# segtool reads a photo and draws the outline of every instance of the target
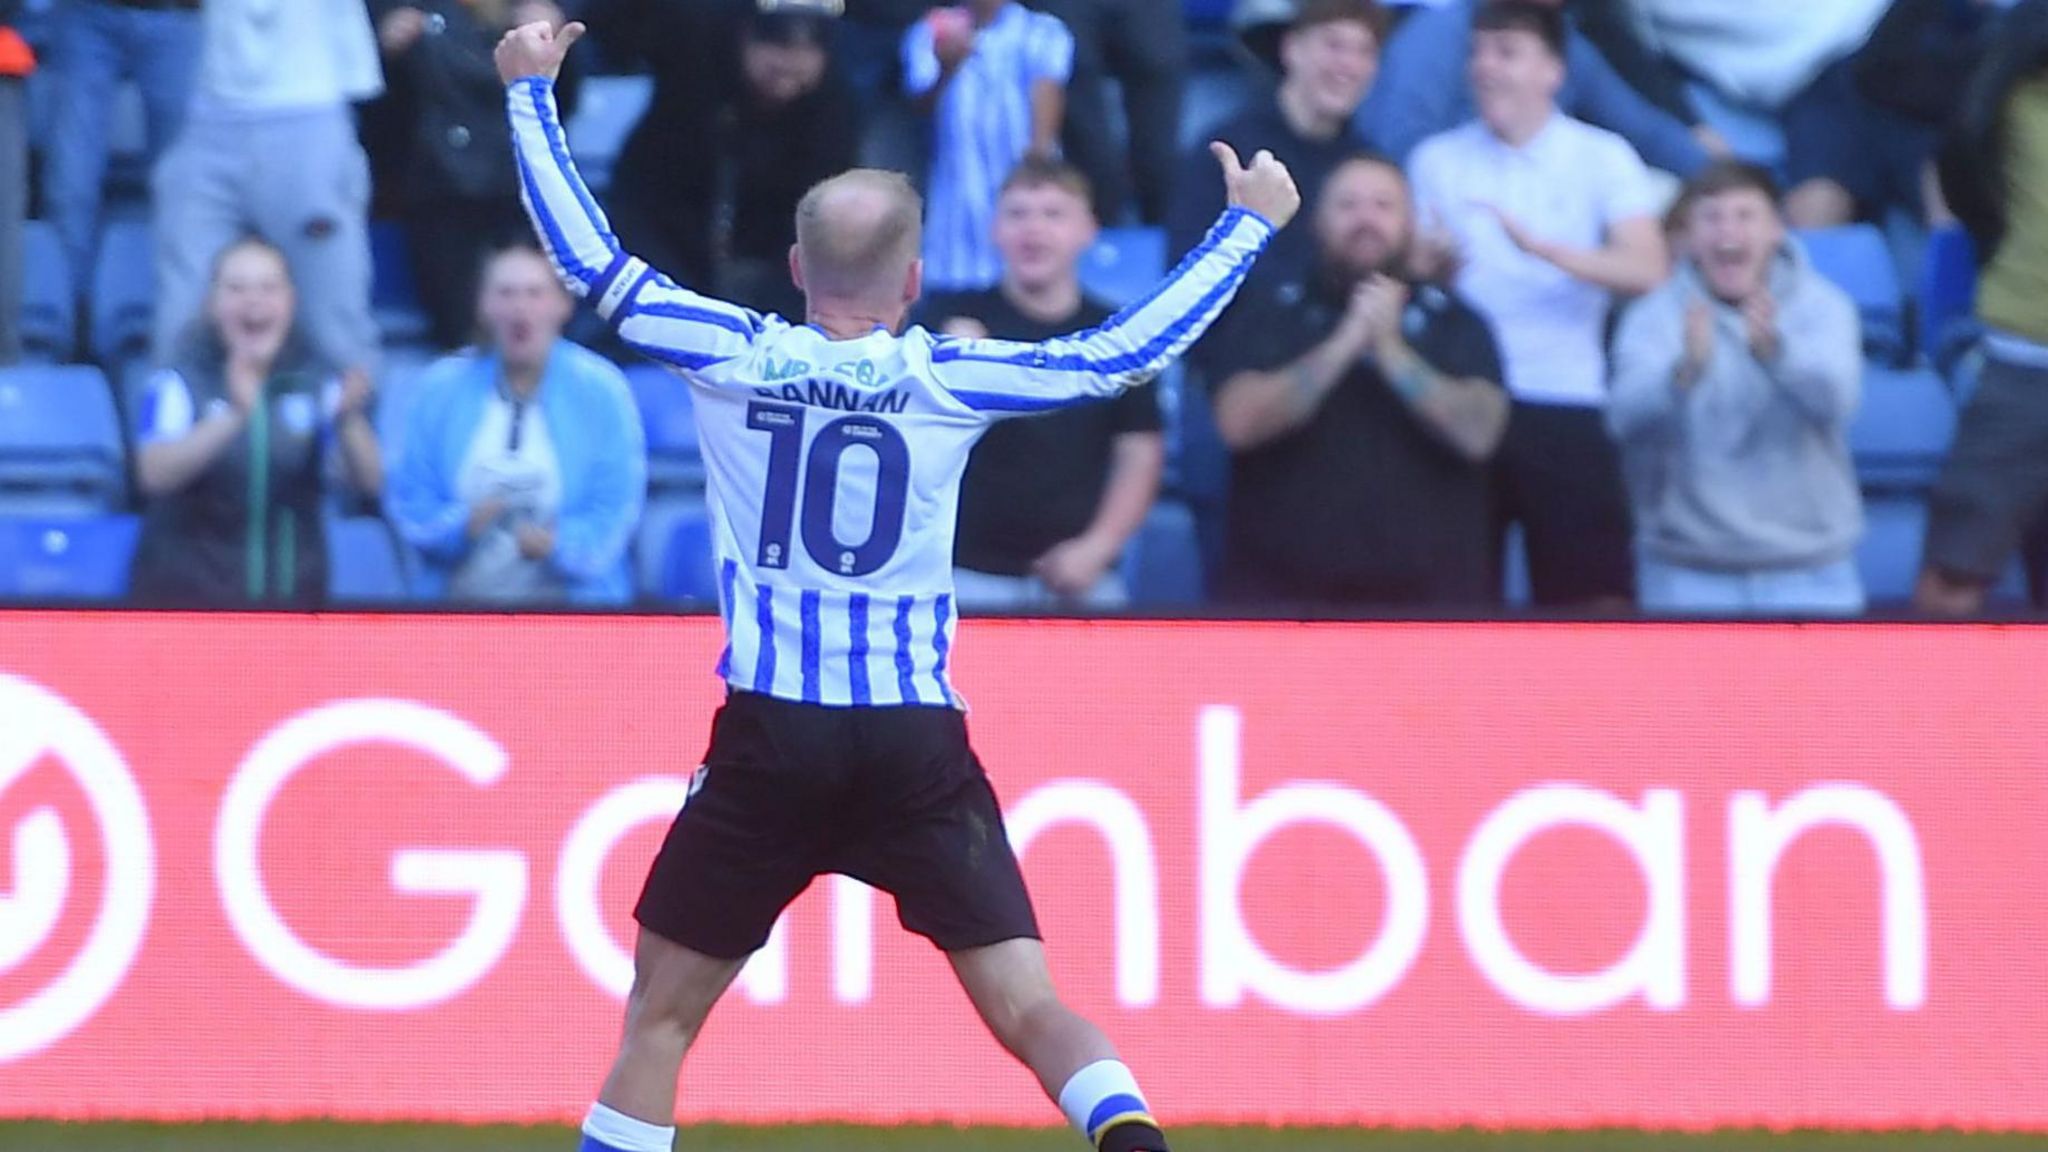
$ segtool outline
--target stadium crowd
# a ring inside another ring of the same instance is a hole
[[[1002,426],[977,446],[963,491],[956,559],[963,611],[1063,612],[1215,606],[1253,614],[1490,613],[1523,607],[1687,617],[2012,613],[2048,586],[2048,0],[962,0],[132,0],[0,0],[0,366],[0,598],[222,605],[361,603],[617,606],[716,602],[689,390],[663,367],[638,361],[566,293],[528,235],[491,48],[508,26],[579,18],[591,27],[558,88],[574,151],[625,247],[682,282],[763,311],[801,311],[788,271],[795,202],[817,180],[859,163],[911,171],[926,194],[924,325],[945,333],[1033,340],[1096,325],[1194,246],[1220,206],[1207,139],[1284,160],[1308,202],[1186,368],[1115,402]]]

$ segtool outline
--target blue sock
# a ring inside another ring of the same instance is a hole
[[[1089,1064],[1073,1075],[1059,1093],[1059,1105],[1074,1127],[1099,1150],[1119,1152],[1129,1149],[1165,1149],[1166,1145],[1129,1069],[1120,1060],[1106,1059]]]
[[[582,1139],[578,1152],[672,1152],[674,1130],[673,1126],[660,1126],[632,1118],[599,1102],[592,1106],[582,1126]]]

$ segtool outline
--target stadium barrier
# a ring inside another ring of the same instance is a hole
[[[2042,770],[2048,630],[2021,628],[967,622],[957,656],[975,739],[1006,802],[1064,991],[1112,1030],[1168,1120],[1401,1125],[2048,1128],[2048,773]],[[716,703],[717,621],[699,618],[208,616],[21,612],[0,617],[0,1117],[548,1120],[580,1115],[609,1055],[629,974],[630,901],[698,759]],[[1037,1089],[981,1032],[936,953],[889,922],[886,898],[836,878],[813,886],[716,1013],[683,1080],[686,1119],[1051,1122]]]

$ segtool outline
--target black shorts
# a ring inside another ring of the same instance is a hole
[[[1606,601],[1634,601],[1635,589],[1631,517],[1618,454],[1600,408],[1516,402],[1495,466],[1497,519],[1503,536],[1509,523],[1521,524],[1534,603],[1542,608],[1571,608]]]
[[[990,782],[968,743],[964,718],[956,709],[937,707],[832,708],[734,691],[716,715],[706,757],[650,871],[634,914],[641,925],[662,937],[716,959],[741,959],[762,946],[781,911],[820,874],[843,873],[894,896],[901,925],[949,952],[1039,935],[1035,915]]]
[[[1980,383],[1961,414],[1955,440],[1930,498],[1925,564],[1951,578],[1989,584],[1999,581],[2028,531],[2048,508],[2048,369],[2011,364],[1992,357],[1986,361]]]

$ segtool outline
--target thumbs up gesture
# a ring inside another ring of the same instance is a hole
[[[571,22],[556,30],[550,22],[542,20],[525,24],[509,30],[498,43],[494,56],[501,81],[508,84],[525,77],[538,76],[554,81],[569,49],[587,30],[581,22]]]
[[[1255,213],[1277,229],[1289,222],[1300,208],[1301,196],[1288,169],[1268,151],[1261,150],[1255,154],[1249,166],[1242,164],[1235,150],[1223,141],[1211,142],[1210,149],[1221,165],[1229,204]]]

